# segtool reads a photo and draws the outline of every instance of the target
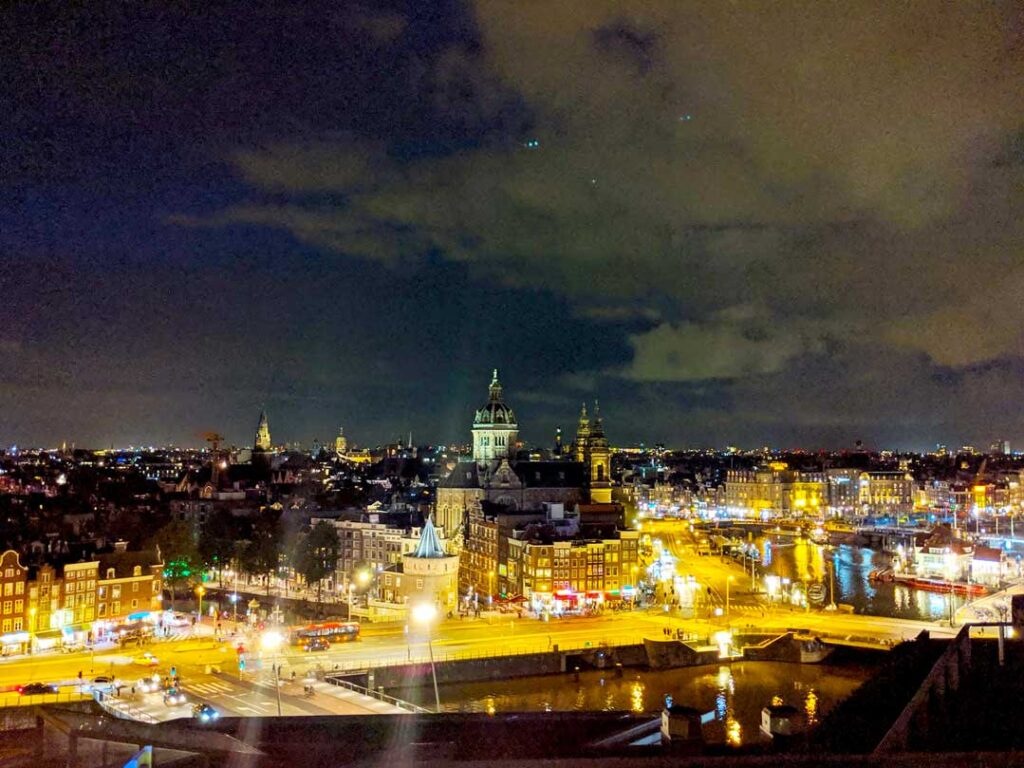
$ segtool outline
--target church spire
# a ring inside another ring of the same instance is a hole
[[[489,386],[489,396],[491,402],[502,402],[502,397],[503,389],[498,376],[498,369],[494,367],[493,371],[492,380]]]
[[[254,449],[258,451],[269,451],[272,446],[268,421],[265,410],[261,410],[259,420],[255,436],[254,445]]]
[[[575,445],[575,456],[577,461],[585,463],[589,460],[589,448],[591,429],[587,413],[585,401],[582,405],[576,434]]]
[[[603,424],[598,401],[595,398],[594,405],[594,416],[591,425],[590,433],[592,438],[600,437],[604,437]]]

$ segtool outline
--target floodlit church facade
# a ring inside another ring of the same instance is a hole
[[[599,412],[595,411],[593,423],[583,408],[574,457],[543,461],[521,460],[517,458],[519,447],[519,425],[515,413],[505,402],[498,371],[494,370],[488,390],[488,401],[475,412],[472,428],[473,448],[472,458],[458,463],[437,488],[436,523],[451,534],[453,542],[459,546],[469,510],[479,509],[481,502],[491,502],[516,511],[539,510],[546,503],[563,504],[567,509],[585,501],[610,502],[611,494],[609,449]]]

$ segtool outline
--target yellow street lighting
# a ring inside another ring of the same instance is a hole
[[[356,575],[356,581],[360,584],[358,585],[364,586],[368,584],[371,578],[370,572],[364,569],[357,572]]]
[[[727,616],[729,614],[730,598],[730,585],[734,580],[735,577],[732,575],[728,575],[726,583],[726,595],[725,612]]]
[[[200,622],[202,619],[202,599],[206,592],[205,588],[201,585],[195,588],[195,593],[198,597],[198,615]]]
[[[431,633],[432,627],[438,616],[438,611],[436,605],[432,603],[420,603],[412,607],[411,616],[414,623],[425,628],[427,635],[428,650],[431,668],[432,678],[435,695],[435,711],[439,713],[441,708],[435,665],[432,650],[432,637]]]
[[[268,651],[273,654],[273,663],[275,686],[277,693],[277,707],[278,717],[282,716],[281,705],[280,682],[280,665],[278,662],[278,651],[285,640],[282,634],[274,630],[267,630],[261,637],[260,641],[261,647],[264,651]]]

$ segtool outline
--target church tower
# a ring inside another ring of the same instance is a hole
[[[338,436],[335,439],[335,454],[342,457],[347,451],[347,440],[344,434],[343,428],[339,428]]]
[[[595,400],[594,409],[594,418],[590,429],[589,440],[589,464],[588,471],[590,487],[590,499],[592,503],[611,503],[610,464],[610,452],[608,440],[605,436],[598,404]]]
[[[518,429],[514,412],[503,403],[503,390],[498,377],[498,370],[494,369],[489,389],[489,401],[476,412],[472,429],[473,439],[473,460],[481,467],[497,460],[514,458]]]
[[[261,411],[255,436],[254,445],[254,451],[269,452],[272,446],[267,417],[265,411]]]
[[[574,447],[575,451],[575,461],[585,464],[589,464],[590,447],[589,447],[591,431],[585,402],[583,402],[579,419]]]

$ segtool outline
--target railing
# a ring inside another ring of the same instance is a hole
[[[389,704],[412,713],[430,713],[431,711],[410,702],[396,698],[375,690],[362,687],[347,681],[325,676],[325,681],[335,686],[342,687]]]
[[[117,718],[156,724],[156,718],[133,705],[131,701],[116,697],[101,691],[95,691],[93,698],[106,712]]]
[[[16,693],[6,693],[0,694],[0,707],[30,706],[55,703],[68,703],[87,700],[91,698],[90,694],[76,691],[72,692],[62,692],[45,694],[23,695]]]
[[[612,648],[619,646],[642,645],[644,640],[640,635],[627,638],[618,638],[613,640],[604,638],[587,641],[580,645],[567,646],[556,642],[552,644],[545,642],[537,644],[493,649],[469,650],[448,653],[440,652],[435,644],[433,658],[435,663],[467,660],[499,658],[554,652],[556,648],[559,653],[585,653],[599,650],[603,647]],[[431,663],[429,654],[414,654],[408,649],[406,654],[395,654],[377,657],[372,660],[355,660],[332,664],[331,670],[324,670],[326,674],[342,671],[356,671],[413,664],[422,664]]]

